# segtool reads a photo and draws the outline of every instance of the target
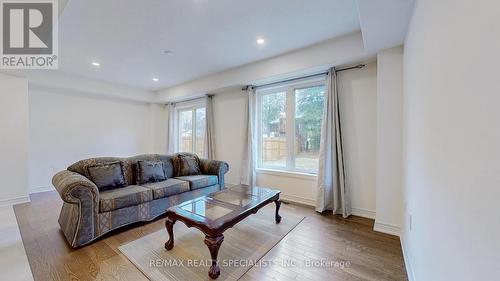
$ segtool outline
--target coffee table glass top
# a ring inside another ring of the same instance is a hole
[[[256,197],[250,194],[242,194],[234,192],[223,192],[225,193],[220,193],[212,195],[213,196],[209,197],[215,200],[227,203],[239,206],[245,206],[252,202],[254,200],[256,200]]]
[[[253,187],[242,185],[236,185],[232,186],[228,186],[223,190],[190,200],[172,208],[176,213],[187,215],[193,218],[198,217],[202,220],[215,221],[224,217],[230,217],[254,206],[276,195],[279,191],[271,189],[259,187]]]
[[[187,203],[180,206],[180,208],[191,213],[214,220],[219,218],[229,213],[234,210],[218,205],[219,204],[214,204],[212,200],[206,200],[206,198],[199,198],[196,200],[192,200]]]

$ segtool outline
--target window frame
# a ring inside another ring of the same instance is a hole
[[[257,169],[266,170],[271,170],[295,173],[317,175],[318,170],[313,170],[297,168],[295,163],[296,157],[294,150],[295,150],[295,122],[296,100],[295,90],[320,86],[325,87],[325,95],[326,93],[326,77],[320,77],[318,78],[298,81],[260,89],[256,89],[256,109],[257,155]],[[264,165],[262,154],[263,137],[262,132],[262,98],[267,95],[279,93],[280,92],[286,92],[286,105],[285,109],[286,119],[286,136],[287,154],[285,163],[286,163],[285,167],[280,166]]]
[[[196,135],[196,111],[201,108],[205,109],[206,113],[206,104],[202,100],[198,102],[192,102],[184,104],[177,105],[175,109],[176,110],[175,115],[176,120],[175,121],[176,146],[176,152],[187,152],[197,154],[196,151],[197,140]],[[180,131],[181,130],[180,117],[181,112],[185,112],[190,110],[192,113],[192,140],[191,151],[179,151],[182,143],[182,135]],[[204,133],[206,135],[206,127]],[[204,155],[199,155],[197,156],[201,157]],[[203,150],[202,154],[206,153]]]

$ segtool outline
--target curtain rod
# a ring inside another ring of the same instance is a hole
[[[314,74],[300,77],[293,78],[275,82],[259,85],[254,86],[252,85],[248,85],[242,88],[243,91],[246,91],[249,87],[253,87],[254,89],[258,88],[267,87],[279,84],[301,80],[309,78],[317,77],[319,76],[326,75],[330,72],[329,71],[325,71],[323,72]],[[365,64],[359,64],[357,65],[343,68],[339,69],[335,69],[336,73],[348,70],[355,69],[359,69],[365,67]]]
[[[212,97],[215,95],[213,94],[207,94],[201,97],[195,97],[191,98],[183,99],[173,102],[166,102],[165,105],[173,104],[185,102],[192,101],[196,100],[203,99],[206,97]]]
[[[360,69],[366,66],[365,64],[360,64],[352,66],[339,69],[336,70],[336,72],[340,72],[353,69]]]

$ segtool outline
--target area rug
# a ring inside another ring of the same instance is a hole
[[[195,228],[187,228],[181,221],[174,224],[174,248],[169,251],[165,251],[164,244],[169,238],[166,230],[160,230],[119,247],[120,251],[141,271],[151,280],[155,281],[212,280],[207,276],[210,265],[210,255],[207,247],[204,243],[204,234]],[[220,269],[220,275],[216,280],[237,280],[253,266],[258,266],[264,262],[260,259],[302,221],[305,217],[299,217],[285,211],[279,211],[283,221],[277,225],[274,220],[274,209],[265,207],[256,214],[248,217],[233,227],[224,232],[224,240],[219,251],[218,258]],[[272,261],[264,261],[268,264]]]

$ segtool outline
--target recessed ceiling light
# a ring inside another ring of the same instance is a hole
[[[265,42],[266,41],[262,38],[257,38],[256,43],[260,45],[264,44]]]
[[[155,78],[157,77],[151,79],[155,82],[158,82],[159,80],[159,78]]]
[[[98,62],[92,62],[91,64],[96,67],[99,67],[100,65],[100,63]]]

